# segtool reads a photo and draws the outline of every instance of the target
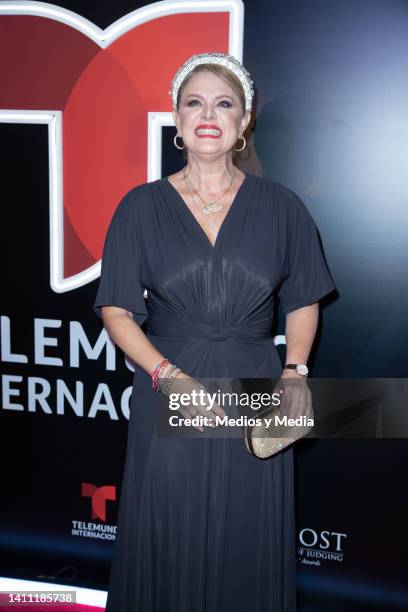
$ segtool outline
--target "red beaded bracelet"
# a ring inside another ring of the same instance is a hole
[[[166,359],[162,359],[156,366],[154,370],[151,375],[152,381],[152,387],[154,391],[158,391],[158,382],[157,380],[159,372],[161,368],[168,365],[170,360]]]

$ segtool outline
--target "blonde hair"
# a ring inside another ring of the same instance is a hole
[[[229,86],[239,99],[244,114],[245,110],[245,93],[240,80],[234,73],[224,66],[219,64],[212,64],[199,64],[186,76],[179,88],[177,98],[177,108],[178,110],[181,95],[186,85],[193,75],[205,71],[209,71],[220,78]]]

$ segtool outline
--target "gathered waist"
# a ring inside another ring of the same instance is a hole
[[[256,320],[244,322],[237,324],[213,324],[201,321],[194,320],[186,316],[165,312],[148,317],[148,334],[153,336],[174,337],[194,337],[206,339],[210,341],[221,341],[229,338],[258,339],[263,339],[271,337],[271,319],[265,320]]]

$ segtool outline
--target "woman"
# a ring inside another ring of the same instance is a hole
[[[186,168],[168,177],[135,187],[126,194],[114,214],[104,246],[100,284],[94,307],[114,342],[137,364],[134,377],[126,461],[119,509],[118,528],[107,601],[107,612],[271,612],[296,610],[293,448],[289,447],[269,459],[260,461],[249,453],[242,438],[210,437],[199,434],[189,437],[159,437],[155,430],[157,389],[167,395],[183,382],[191,389],[199,385],[199,378],[300,378],[307,362],[318,323],[318,300],[335,288],[325,264],[312,218],[298,196],[280,183],[242,172],[233,164],[233,151],[245,148],[244,133],[251,119],[253,89],[249,73],[231,56],[210,53],[191,57],[177,72],[170,90],[177,133],[174,144],[187,152]],[[287,369],[283,369],[271,333],[275,297],[278,293],[286,317]],[[215,405],[210,415],[225,414],[223,407]],[[139,328],[147,318],[147,335]],[[195,415],[194,407],[186,407],[185,414]],[[148,304],[143,299],[144,287],[148,292]]]

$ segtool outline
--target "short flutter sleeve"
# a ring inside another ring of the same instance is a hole
[[[302,200],[293,192],[285,187],[281,195],[285,200],[284,204],[287,210],[285,270],[285,274],[278,292],[282,310],[286,314],[290,312],[317,302],[336,288],[325,261],[319,240],[317,228],[313,219]],[[283,186],[279,186],[281,191]]]
[[[111,220],[105,240],[101,264],[101,274],[98,288],[93,308],[98,317],[102,317],[101,306],[114,306],[122,308],[133,313],[133,319],[141,326],[146,319],[148,314],[143,295],[144,291],[140,279],[141,255],[140,225],[137,213],[137,188],[134,188],[123,197],[116,209]]]

